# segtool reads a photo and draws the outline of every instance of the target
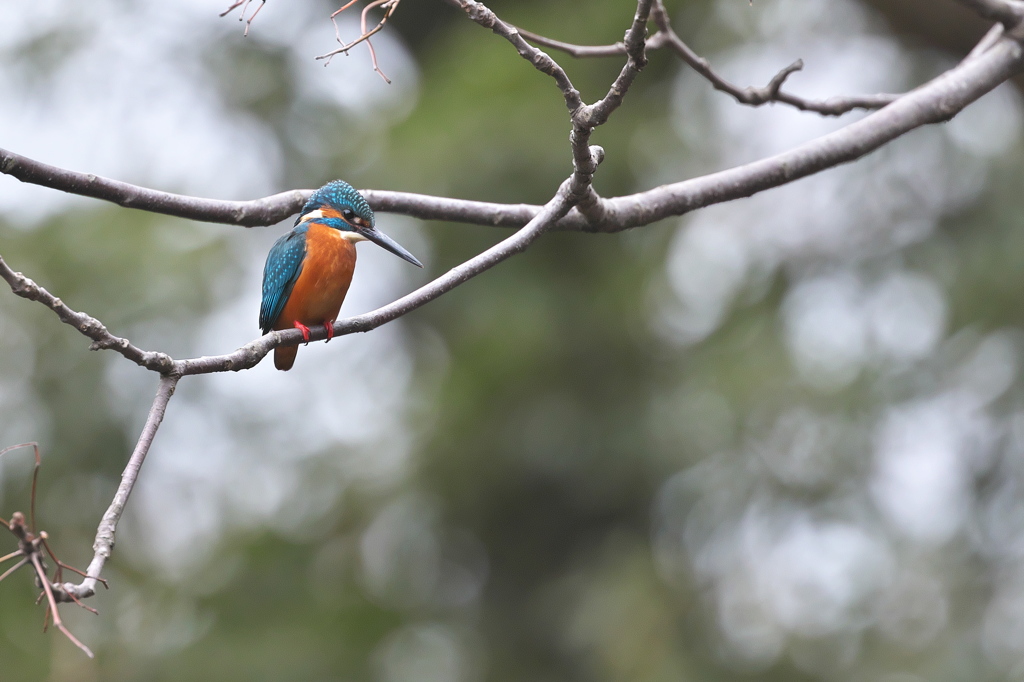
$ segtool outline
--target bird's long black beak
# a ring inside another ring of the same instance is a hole
[[[395,241],[374,227],[359,227],[358,232],[368,240],[373,242],[410,263],[419,267],[423,267],[422,263],[403,247]]]

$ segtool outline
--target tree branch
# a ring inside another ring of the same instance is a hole
[[[713,70],[709,61],[695,53],[672,29],[668,14],[661,0],[656,0],[650,13],[659,30],[647,40],[646,51],[652,51],[667,46],[685,62],[711,83],[713,87],[734,97],[739,103],[755,107],[770,103],[784,103],[803,111],[813,112],[829,116],[839,116],[855,109],[878,109],[894,101],[900,95],[890,94],[834,97],[819,101],[806,99],[780,90],[789,75],[803,68],[801,59],[781,70],[765,87],[740,87],[726,80]],[[552,39],[520,28],[518,32],[530,42],[565,52],[576,58],[608,57],[627,54],[626,42],[600,46],[581,46]]]
[[[139,472],[152,444],[157,431],[164,417],[168,402],[173,395],[179,379],[179,375],[163,375],[141,435],[122,475],[121,482],[108,509],[102,517],[93,546],[94,556],[86,571],[87,577],[80,584],[66,583],[54,587],[54,596],[57,601],[74,601],[93,596],[103,568],[114,547],[116,529],[124,508],[137,480]]]
[[[831,167],[857,159],[910,130],[927,124],[946,120],[1022,69],[1021,48],[1015,37],[1004,35],[981,52],[909,93],[884,108],[836,132],[777,155],[744,166],[626,196],[601,199],[602,216],[594,220],[574,208],[552,228],[557,230],[611,232],[643,226],[719,202],[745,197]],[[294,190],[251,201],[220,201],[167,193],[53,167],[0,148],[0,170],[23,181],[114,202],[120,205],[197,220],[250,226],[273,224],[297,212],[311,191]],[[411,216],[426,220],[439,220],[506,227],[523,227],[540,212],[541,206],[522,204],[500,204],[379,190],[362,190],[374,210]]]
[[[1013,29],[1024,21],[1024,6],[1016,0],[956,0],[961,4],[973,10],[983,18],[1003,24],[1009,30]]]
[[[509,41],[523,58],[528,60],[539,70],[551,76],[562,92],[571,117],[572,129],[570,136],[574,170],[570,180],[570,192],[580,198],[575,209],[588,221],[599,221],[604,217],[601,200],[592,187],[593,176],[604,155],[604,149],[590,146],[590,137],[594,128],[605,123],[610,115],[621,103],[630,86],[647,62],[645,52],[646,27],[653,0],[638,0],[633,22],[625,34],[623,48],[628,58],[626,63],[604,97],[592,105],[586,105],[563,69],[546,53],[528,44],[516,28],[498,18],[496,14],[482,3],[474,0],[450,0],[464,10],[471,19]]]
[[[61,321],[73,327],[92,340],[90,350],[108,349],[117,352],[133,362],[150,370],[165,373],[173,369],[173,360],[164,353],[143,351],[130,343],[128,339],[115,336],[109,332],[103,323],[87,314],[74,311],[34,281],[11,269],[0,256],[0,277],[8,283],[15,294],[24,298],[41,303],[56,313]]]
[[[581,108],[583,104],[579,91],[575,88],[565,71],[546,53],[530,45],[520,36],[515,27],[500,20],[495,13],[482,3],[475,0],[448,0],[453,4],[463,10],[474,21],[510,42],[521,56],[532,64],[536,69],[553,78],[562,95],[571,114]]]
[[[911,130],[929,124],[949,120],[961,110],[1024,68],[1024,51],[1017,40],[1005,36],[977,58],[964,62],[878,111],[839,130],[782,153],[748,164],[690,180],[663,186],[625,197],[605,200],[606,218],[601,231],[614,231],[647,224],[674,215],[680,215],[709,205],[746,197],[838,165],[858,159]]]
[[[0,148],[0,172],[28,183],[40,185],[74,194],[105,200],[126,207],[201,221],[234,224],[250,227],[274,224],[298,212],[312,191],[293,190],[252,201],[228,201],[199,198],[154,190],[90,174],[75,172],[39,162]]]
[[[710,62],[693,51],[672,28],[670,18],[662,0],[656,0],[652,13],[652,18],[664,39],[665,43],[682,60],[712,84],[713,88],[730,95],[739,103],[755,107],[774,102],[784,103],[803,111],[813,112],[829,116],[839,116],[855,109],[879,109],[896,100],[901,95],[891,94],[881,94],[861,96],[834,97],[821,101],[810,100],[782,91],[782,86],[789,75],[803,68],[803,62],[798,60],[775,75],[766,86],[760,88],[750,87],[741,88],[723,78],[711,67]]]

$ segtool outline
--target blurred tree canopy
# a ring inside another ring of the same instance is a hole
[[[43,615],[27,572],[0,584],[0,679],[20,680],[377,680],[384,682],[547,680],[996,680],[1024,672],[1024,386],[1020,370],[1024,317],[1024,242],[1020,95],[1004,85],[945,126],[921,129],[859,162],[754,197],[617,235],[549,234],[528,251],[390,326],[302,350],[295,371],[279,376],[266,362],[248,373],[199,377],[180,388],[132,498],[96,616],[64,606],[70,627],[98,653],[92,662],[61,637],[40,634]],[[160,8],[103,0],[84,7],[52,0],[0,6],[0,126],[6,147],[47,162],[167,190],[228,198],[252,197],[341,177],[356,185],[501,202],[543,203],[571,170],[564,104],[556,89],[503,42],[443,3],[406,1],[374,43],[391,87],[378,78],[361,48],[325,67],[313,57],[331,49],[330,2],[267,2],[246,36],[215,4],[193,0]],[[267,248],[286,226],[248,230],[150,215],[23,185],[0,176],[0,252],[11,265],[142,346],[187,356],[227,352],[256,336],[260,273]],[[116,356],[86,352],[81,338],[40,307],[2,294],[0,311],[0,445],[38,439],[44,451],[38,517],[63,561],[81,566],[145,415],[155,379]],[[679,32],[735,82],[759,84],[799,56],[807,67],[788,82],[794,91],[818,96],[907,90],[960,59],[980,31],[953,3],[832,0],[698,0],[668,3]],[[622,107],[593,137],[608,153],[594,183],[603,196],[624,194],[764,156],[845,124],[779,107],[741,108],[666,53],[656,51]],[[479,252],[506,234],[499,228],[429,223],[381,214],[380,226],[426,259],[428,274],[413,273],[367,250],[343,313],[368,311]],[[623,0],[496,0],[488,4],[510,23],[569,43],[608,44],[620,40],[636,6]],[[28,506],[30,461],[23,453],[0,460],[0,516]],[[622,62],[556,56],[589,102],[604,92]],[[907,34],[907,7],[928,18]]]

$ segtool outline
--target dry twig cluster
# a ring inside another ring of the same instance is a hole
[[[380,68],[377,59],[376,52],[371,40],[372,36],[380,32],[397,9],[402,0],[370,0],[364,7],[360,16],[361,35],[348,44],[342,39],[337,20],[338,15],[353,6],[358,0],[350,0],[330,15],[337,41],[341,47],[317,57],[316,60],[325,60],[325,65],[329,64],[333,57],[339,54],[348,54],[353,47],[365,42],[370,53],[373,70],[386,82],[390,85],[391,81]],[[245,21],[244,35],[248,35],[249,29],[256,16],[265,4],[267,0],[261,0],[261,5],[245,20],[245,12],[252,0],[235,0],[220,16],[225,16],[237,8],[242,7],[239,21]],[[367,21],[368,13],[375,9],[380,9],[383,13],[381,18],[373,28],[367,29]]]
[[[707,206],[745,197],[854,160],[919,127],[950,119],[975,100],[1024,69],[1024,8],[1015,0],[957,0],[995,23],[994,27],[961,63],[908,93],[831,98],[824,101],[807,100],[782,89],[788,77],[803,66],[799,60],[779,72],[764,88],[741,88],[723,79],[673,31],[663,0],[637,0],[633,19],[622,42],[604,46],[576,46],[523,31],[503,21],[484,4],[473,0],[447,0],[476,23],[508,41],[520,56],[553,80],[566,104],[571,128],[570,147],[574,169],[544,206],[479,202],[380,190],[362,191],[375,211],[405,214],[419,218],[518,228],[514,234],[400,299],[371,312],[335,322],[334,335],[365,332],[399,318],[529,247],[547,231],[614,232],[646,225]],[[649,51],[667,48],[719,90],[752,107],[774,102],[832,117],[858,108],[876,111],[832,133],[779,154],[741,166],[620,197],[599,197],[591,182],[604,157],[603,148],[589,144],[594,131],[611,117],[646,64]],[[91,340],[90,349],[109,349],[161,377],[146,423],[111,504],[100,523],[94,545],[94,557],[81,584],[46,580],[36,539],[46,549],[45,536],[26,529],[19,517],[6,524],[19,538],[19,556],[35,565],[56,624],[71,638],[58,619],[55,603],[93,596],[104,565],[112,552],[117,525],[178,381],[184,376],[250,369],[276,347],[302,342],[300,330],[275,331],[227,354],[178,360],[158,351],[146,351],[111,333],[99,320],[72,309],[30,279],[13,270],[0,257],[0,274],[16,295],[41,303]],[[131,208],[200,220],[249,226],[273,224],[298,211],[310,191],[296,190],[248,202],[217,201],[172,194],[58,168],[0,149],[0,171],[23,181],[113,202]],[[580,57],[625,57],[624,65],[602,99],[587,105],[559,63],[532,43]],[[400,0],[376,0],[363,8],[362,37],[334,51],[323,58],[346,51],[380,31]],[[380,23],[367,31],[366,12],[374,8],[385,11]],[[250,0],[238,0],[227,11],[241,7],[243,20]],[[326,329],[313,329],[312,340],[326,339]],[[653,22],[658,31],[648,39],[646,26]],[[354,4],[350,1],[332,16]],[[263,3],[247,21],[247,28]]]
[[[21,511],[14,512],[9,521],[0,517],[0,523],[17,539],[17,549],[0,558],[0,564],[21,557],[21,559],[0,575],[0,582],[28,564],[35,571],[36,585],[41,591],[36,603],[40,603],[45,598],[47,603],[43,629],[45,633],[52,616],[53,623],[65,636],[92,659],[94,653],[66,628],[60,616],[57,605],[61,601],[70,601],[95,614],[96,610],[84,604],[74,595],[61,590],[57,587],[63,582],[63,570],[67,569],[84,577],[88,577],[84,572],[60,561],[49,546],[48,535],[45,531],[37,531],[35,514],[37,483],[41,460],[38,444],[33,442],[14,445],[0,450],[0,456],[15,449],[32,447],[35,457],[31,490],[30,513],[28,523]],[[46,566],[46,555],[56,564],[53,580],[48,577]],[[106,580],[98,578],[106,586]]]

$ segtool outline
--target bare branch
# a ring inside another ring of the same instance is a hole
[[[1024,21],[1024,4],[1015,0],[957,0],[962,4],[973,10],[983,18],[1003,24],[1008,29],[1013,29]]]
[[[599,221],[604,216],[601,201],[592,187],[593,176],[604,154],[603,149],[590,147],[590,137],[594,128],[606,122],[607,118],[620,104],[634,79],[646,64],[645,47],[646,27],[653,0],[639,0],[632,25],[627,31],[623,45],[629,59],[603,99],[592,105],[586,106],[565,72],[549,55],[527,43],[514,26],[506,23],[482,3],[471,0],[451,0],[467,13],[472,20],[508,40],[522,57],[531,62],[537,69],[553,78],[561,91],[571,115],[572,129],[570,137],[575,172],[570,179],[570,191],[580,199],[575,209],[589,221]]]
[[[29,562],[29,558],[25,557],[19,562],[8,569],[2,574],[0,574],[0,582],[1,582],[16,571]],[[24,556],[24,552],[19,551],[8,557],[15,556]]]
[[[782,91],[782,86],[789,75],[803,68],[803,62],[798,60],[775,75],[766,86],[760,88],[750,87],[742,88],[729,82],[712,69],[710,62],[693,51],[675,32],[671,25],[670,19],[662,0],[656,0],[652,13],[652,17],[667,45],[686,63],[712,84],[714,88],[732,96],[741,104],[759,106],[774,102],[785,103],[803,111],[808,111],[830,116],[839,116],[855,109],[879,109],[896,100],[901,95],[891,94],[845,97],[835,97],[822,101],[813,101]]]
[[[153,190],[90,174],[74,172],[29,159],[0,148],[0,172],[26,182],[80,195],[104,200],[126,207],[202,221],[241,225],[249,227],[274,224],[299,211],[312,192],[295,190],[252,201],[220,201]]]
[[[554,79],[563,96],[570,113],[574,113],[585,105],[580,95],[563,69],[546,53],[528,44],[518,32],[515,27],[500,20],[497,15],[482,3],[474,0],[449,0],[454,4],[464,10],[471,19],[482,26],[491,30],[496,34],[504,38],[514,46],[521,57],[527,60],[538,70]]]
[[[1008,37],[1002,39],[981,56],[964,62],[878,111],[839,130],[777,155],[731,169],[628,196],[604,201],[606,213],[605,230],[613,231],[645,224],[673,215],[679,215],[713,204],[745,197],[859,158],[915,128],[948,120],[964,108],[1024,68],[1024,50],[1019,42]]]
[[[267,0],[261,0],[261,4],[252,14],[247,21],[245,18],[245,12],[252,0],[237,0],[223,12],[218,15],[224,17],[240,6],[243,6],[239,17],[239,21],[245,21],[245,27],[243,35],[247,36],[251,25],[256,16],[264,6]]]
[[[102,517],[93,546],[94,556],[87,569],[87,577],[78,585],[71,583],[63,583],[55,593],[48,593],[49,599],[61,601],[77,601],[94,595],[102,570],[114,547],[116,528],[128,499],[135,485],[139,472],[165,414],[168,402],[173,395],[179,379],[179,375],[163,375],[142,432],[135,448],[122,475],[121,482],[108,509]]]
[[[632,83],[647,63],[645,51],[646,41],[646,28],[654,0],[639,0],[632,24],[625,34],[624,42],[626,49],[627,61],[604,97],[597,102],[587,107],[580,117],[583,125],[592,129],[606,122],[611,113],[620,106]]]
[[[162,353],[144,351],[134,346],[126,339],[112,335],[100,321],[84,313],[74,311],[56,297],[30,279],[10,268],[0,256],[0,277],[8,283],[15,294],[21,297],[41,303],[55,312],[61,321],[74,327],[84,335],[93,340],[89,350],[111,349],[137,364],[153,371],[168,372],[173,368],[173,362],[170,357]]]
[[[668,15],[661,0],[656,0],[651,10],[651,17],[660,29],[647,40],[646,48],[648,52],[668,46],[684,61],[709,81],[715,88],[732,96],[740,103],[755,106],[776,102],[790,105],[800,110],[832,116],[837,116],[856,109],[878,109],[894,101],[899,95],[893,94],[835,97],[820,101],[810,100],[782,91],[781,88],[788,76],[803,68],[803,63],[799,60],[783,69],[764,87],[739,87],[729,82],[712,69],[709,62],[694,52],[672,29]],[[628,54],[625,42],[601,46],[582,46],[556,40],[521,29],[517,29],[522,36],[533,43],[565,52],[576,58],[609,57]]]
[[[93,652],[73,635],[64,625],[60,617],[52,586],[44,569],[38,553],[34,553],[29,556],[36,571],[48,602],[48,614],[52,614],[54,625],[73,643],[77,646],[90,658],[94,658]]]

